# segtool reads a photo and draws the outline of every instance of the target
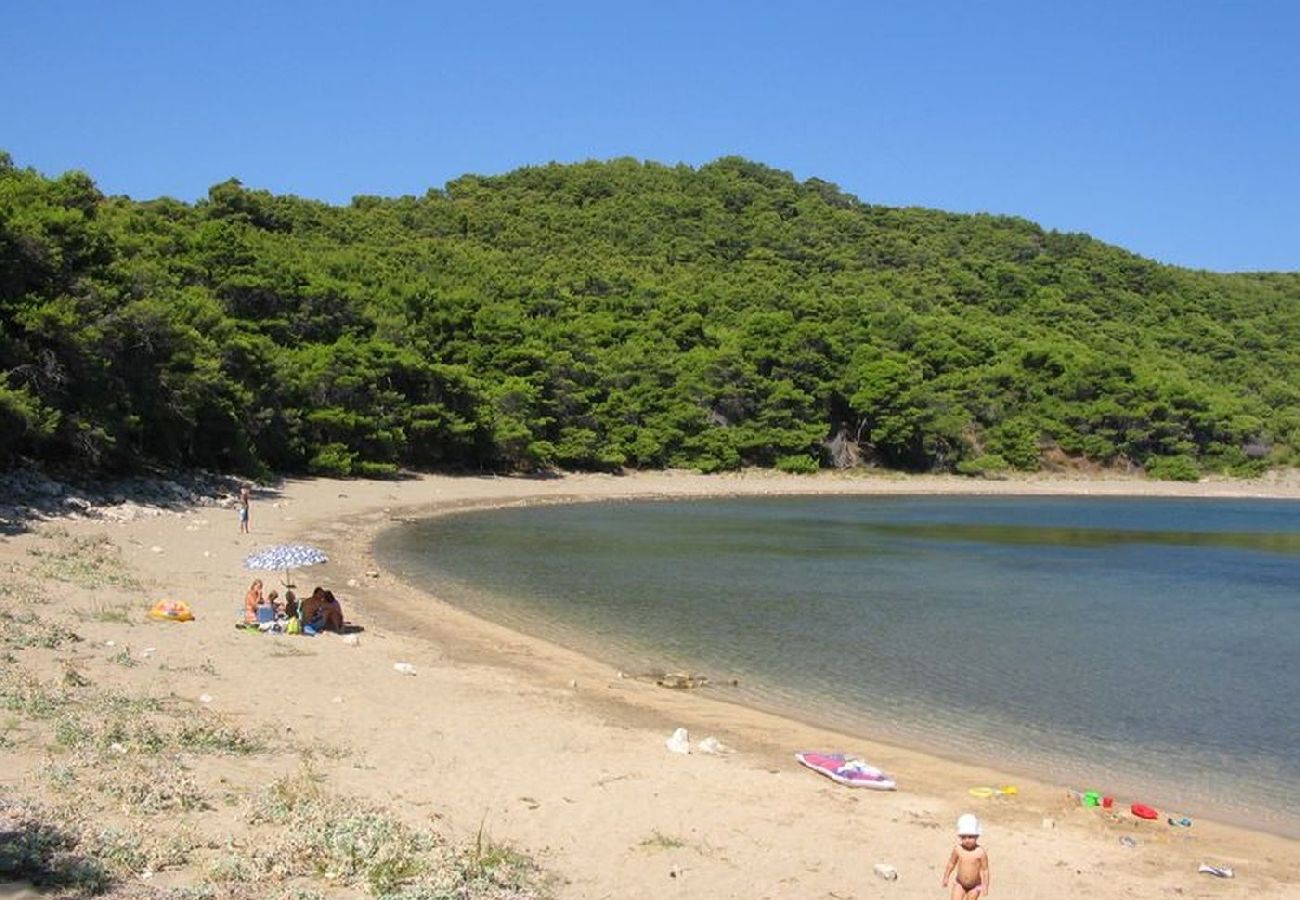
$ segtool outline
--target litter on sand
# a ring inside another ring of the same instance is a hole
[[[1202,863],[1198,869],[1199,873],[1209,874],[1221,878],[1234,878],[1234,872],[1231,867],[1223,866],[1218,866]]]
[[[393,665],[394,670],[402,674],[414,676],[416,673],[416,668],[414,665],[407,662],[398,662]]]
[[[894,881],[898,879],[898,872],[894,866],[886,863],[878,863],[873,866],[873,870],[877,876],[887,881]]]
[[[682,754],[690,754],[690,746],[688,732],[686,728],[677,728],[669,738],[665,742],[667,749],[672,752]]]

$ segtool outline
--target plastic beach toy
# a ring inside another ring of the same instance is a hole
[[[192,621],[194,617],[188,605],[184,601],[163,599],[157,602],[150,610],[149,616],[154,619],[162,621],[183,622]]]
[[[1081,801],[1084,806],[1095,807],[1101,805],[1101,796],[1099,792],[1095,791],[1087,791],[1082,794]]]
[[[1154,820],[1158,818],[1158,812],[1153,808],[1144,804],[1138,803],[1133,803],[1130,810],[1135,817],[1148,820]]]

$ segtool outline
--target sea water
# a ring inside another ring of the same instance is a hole
[[[1300,560],[1300,503],[1264,500],[890,497],[873,496],[578,504],[471,512],[404,525],[380,537],[379,556],[413,582],[477,614],[591,654],[630,672],[686,671],[711,677],[714,695],[848,731],[1162,806],[1180,814],[1206,814],[1300,837]]]

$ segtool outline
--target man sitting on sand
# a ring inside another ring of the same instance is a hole
[[[331,592],[318,586],[314,590],[311,596],[301,603],[301,620],[304,630],[309,628],[316,632],[325,630],[342,631],[344,624],[344,619],[340,604]]]

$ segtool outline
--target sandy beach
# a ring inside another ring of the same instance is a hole
[[[39,615],[59,618],[85,638],[73,647],[24,650],[21,662],[46,675],[74,663],[90,679],[124,688],[161,690],[244,725],[291,736],[296,746],[340,748],[310,760],[317,778],[465,841],[483,833],[530,855],[552,876],[552,893],[563,898],[947,898],[939,883],[959,813],[975,812],[983,819],[996,897],[1043,898],[1067,895],[1292,898],[1300,895],[1300,845],[1294,840],[1198,819],[1191,829],[1144,821],[1122,814],[1080,807],[1061,784],[1044,783],[882,743],[844,736],[721,701],[711,692],[666,690],[559,647],[469,616],[381,568],[369,551],[374,536],[397,521],[469,508],[524,503],[695,496],[842,493],[942,493],[1300,497],[1300,479],[1290,476],[1250,482],[1208,481],[1192,485],[1121,478],[1050,477],[987,481],[943,477],[647,474],[520,478],[423,476],[393,481],[294,480],[254,491],[250,534],[239,534],[234,506],[147,510],[125,522],[78,518],[39,523],[0,542],[0,572],[45,591]],[[231,628],[250,578],[241,561],[256,548],[283,541],[309,542],[327,550],[331,562],[296,574],[300,589],[322,584],[338,593],[349,620],[364,628],[352,644],[333,634],[310,638],[246,634]],[[61,540],[106,537],[136,584],[99,588],[40,578],[39,564]],[[794,750],[833,747],[856,751],[899,778],[898,792],[853,792],[796,766]],[[0,795],[41,796],[54,752],[37,741],[0,742]],[[206,767],[198,780],[267,781],[300,769],[301,750]],[[671,754],[664,741],[678,726],[727,746],[724,754]],[[204,860],[196,858],[149,874],[151,888],[192,884],[204,878]],[[143,613],[161,596],[189,601],[197,620],[183,624],[148,622]],[[232,828],[229,810],[187,813],[198,831]],[[1016,784],[1014,798],[975,800],[967,789],[983,784]],[[1196,872],[1205,862],[1234,868],[1231,881]],[[878,862],[894,867],[898,880],[887,881],[872,871]],[[120,618],[86,613],[119,605],[132,611]],[[413,677],[393,669],[401,661],[415,666]],[[124,651],[137,662],[114,665]]]

